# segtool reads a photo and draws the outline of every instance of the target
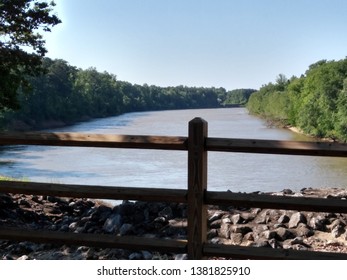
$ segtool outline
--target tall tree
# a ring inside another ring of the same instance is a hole
[[[52,27],[62,22],[56,15],[52,14],[55,3],[35,0],[0,0],[0,110],[9,109],[15,109],[18,107],[17,94],[19,89],[27,90],[29,87],[28,76],[34,76],[42,73],[42,57],[44,57],[47,51],[45,47],[45,41],[42,36],[38,31],[50,32]]]

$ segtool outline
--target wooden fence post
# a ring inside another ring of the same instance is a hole
[[[205,149],[205,142],[208,132],[208,125],[206,121],[200,118],[195,118],[189,122],[188,145],[188,259],[203,259],[203,246],[206,241],[207,231],[207,207],[204,203],[204,195],[207,188],[207,152]]]

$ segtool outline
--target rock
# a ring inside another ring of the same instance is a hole
[[[277,223],[273,225],[274,230],[275,229],[282,228],[286,228],[286,225],[285,225],[281,223]]]
[[[300,223],[297,227],[297,228],[293,230],[296,234],[297,236],[302,237],[308,237],[313,235],[314,233],[306,224]]]
[[[70,231],[69,230],[69,226],[67,224],[63,224],[60,228],[59,231],[66,232]]]
[[[224,212],[215,212],[208,218],[208,222],[211,224],[213,222],[217,220],[220,220],[221,218],[224,214]]]
[[[217,229],[221,227],[222,221],[221,219],[217,219],[219,220],[215,220],[209,224],[209,227],[212,229]]]
[[[288,224],[288,228],[294,228],[298,226],[300,222],[301,223],[306,223],[306,219],[304,215],[302,213],[298,212],[297,212],[293,214],[292,215]]]
[[[294,193],[291,189],[284,189],[283,191],[282,189],[282,193],[286,195],[290,195]]]
[[[277,210],[272,209],[268,210],[267,214],[268,218],[267,223],[270,222],[277,222],[281,215],[282,215],[282,211],[281,210]]]
[[[326,230],[326,226],[328,221],[325,217],[319,216],[315,216],[310,219],[308,224],[313,230],[317,230],[324,231]]]
[[[254,235],[254,233],[252,232],[248,232],[250,233],[245,234],[243,240],[246,241],[254,241],[255,240]]]
[[[252,214],[254,217],[259,214],[262,210],[261,208],[252,208],[250,214]]]
[[[242,233],[244,235],[248,233],[248,232],[252,232],[252,228],[248,225],[231,225],[230,228],[231,232],[236,233]]]
[[[286,214],[282,214],[278,220],[278,223],[284,224],[289,222],[290,220],[290,219]]]
[[[21,199],[20,201],[19,199],[19,205],[29,208],[31,208],[31,204],[26,200],[25,199]]]
[[[161,216],[154,219],[155,224],[156,223],[163,224],[165,224],[163,225],[168,224],[168,220],[164,217]]]
[[[62,214],[61,210],[59,208],[55,207],[52,205],[48,205],[44,207],[44,211],[46,215],[58,215]]]
[[[3,259],[1,260],[14,260],[13,256],[9,255],[11,254],[7,254],[1,258]]]
[[[87,252],[89,249],[90,248],[85,246],[81,246],[77,248],[77,251],[82,252]]]
[[[268,240],[271,239],[275,238],[277,235],[278,234],[274,231],[267,230],[262,232],[261,232],[259,236],[259,238],[268,239]]]
[[[187,260],[188,259],[188,255],[186,254],[178,254],[175,256],[175,260]]]
[[[119,215],[122,216],[117,212],[117,208],[116,207],[116,211],[111,211],[113,210],[109,207],[102,205],[101,205],[95,209],[94,210],[93,212],[89,214],[94,221],[98,222],[103,223],[111,216]]]
[[[76,202],[74,201],[71,202],[67,205],[72,208],[74,208],[76,206]]]
[[[278,249],[283,248],[281,243],[279,242],[275,239],[270,239],[268,242],[270,246],[271,247],[275,249]]]
[[[211,239],[218,236],[218,232],[217,229],[210,229],[207,234],[207,239]]]
[[[234,214],[236,215],[232,215],[230,221],[231,219],[231,221],[234,225],[238,224],[242,224],[244,221],[244,220],[240,214]]]
[[[341,235],[342,240],[343,240],[347,241],[347,229],[344,234]]]
[[[162,203],[132,202],[126,201],[122,204],[111,207],[87,199],[58,199],[47,196],[33,196],[0,194],[0,226],[21,226],[25,228],[104,234],[134,235],[150,238],[187,239],[187,205],[178,203]],[[320,213],[277,210],[254,208],[243,208],[208,206],[208,221],[209,229],[207,234],[208,242],[212,244],[239,245],[306,250],[328,250],[338,252],[347,252],[344,242],[347,238],[346,226],[347,222],[347,215],[335,213]],[[53,244],[39,244],[27,242],[18,242],[0,241],[0,259],[15,259],[19,258],[38,259],[91,259],[95,260],[118,259],[174,259],[187,258],[186,254],[177,255],[168,253],[162,254],[145,251],[132,252],[128,250],[105,248],[107,249],[71,246],[61,246]],[[332,234],[320,233],[312,237],[308,236],[323,230]],[[329,236],[335,242],[329,243],[324,239]],[[303,195],[310,193],[316,194],[311,190],[303,191]]]
[[[295,238],[291,240],[291,245],[293,245],[298,244],[303,245],[307,247],[308,247],[310,246],[305,243],[303,238],[301,237],[295,237]]]
[[[75,231],[77,229],[78,225],[78,223],[76,222],[72,222],[68,227],[71,231]]]
[[[129,224],[124,224],[120,227],[119,232],[121,236],[126,235],[133,232],[134,228],[133,225]]]
[[[106,219],[106,220],[103,226],[103,230],[107,233],[115,233],[120,227],[122,223],[122,219],[121,215],[117,214],[115,214]]]
[[[163,210],[158,213],[159,218],[160,217],[164,217],[167,220],[171,219],[173,216],[173,212],[171,207],[165,207]]]
[[[124,202],[120,205],[119,206],[119,214],[122,216],[129,216],[133,215],[133,214],[135,211],[134,207],[134,203],[132,203],[128,201],[122,201]]]
[[[281,192],[284,194],[294,194],[294,192],[290,189],[285,189]]]
[[[241,212],[241,218],[243,219],[242,222],[242,223],[246,224],[244,223],[248,223],[252,221],[253,221],[256,216],[256,214],[251,213],[247,212],[243,212],[242,214]]]
[[[26,255],[23,255],[16,260],[27,260],[30,258]]]
[[[335,238],[339,237],[346,232],[345,227],[341,224],[339,224],[335,226],[331,231],[332,236]]]
[[[130,260],[139,260],[143,259],[143,255],[140,253],[135,252],[135,253],[130,254],[128,258]]]
[[[279,228],[275,230],[276,234],[276,239],[280,241],[284,241],[291,238],[294,238],[295,236],[292,232],[285,228]]]
[[[268,210],[263,210],[255,217],[254,222],[258,224],[265,224],[267,223],[269,219],[268,214]]]
[[[336,227],[338,226],[343,227],[347,226],[346,225],[344,222],[339,219],[333,219],[333,220],[329,226],[326,227],[331,230],[332,230]]]
[[[263,232],[269,230],[269,227],[266,225],[261,224],[259,225],[255,225],[253,228],[253,232],[259,235]]]
[[[231,224],[232,222],[230,218],[231,217],[225,217],[221,219],[221,223],[224,224]]]
[[[82,226],[77,227],[74,231],[74,233],[83,233],[84,231],[84,227]]]
[[[305,246],[300,244],[295,244],[291,246],[291,249],[298,250],[302,250],[306,251],[309,249]]]
[[[64,204],[65,202],[64,200],[58,197],[52,196],[47,196],[47,200],[52,203],[57,203]]]
[[[271,247],[267,239],[259,239],[254,242],[250,244],[252,245],[250,246],[255,247]]]
[[[144,260],[151,260],[153,258],[153,254],[151,252],[145,251],[141,251],[141,255],[142,254]]]
[[[241,233],[231,233],[230,236],[231,244],[236,245],[240,245],[242,242],[243,238],[243,234]]]
[[[222,243],[220,238],[218,237],[214,237],[216,238],[212,238],[210,241],[211,244],[221,244]]]
[[[222,224],[219,231],[219,236],[223,238],[229,239],[230,237],[230,225],[228,224]]]

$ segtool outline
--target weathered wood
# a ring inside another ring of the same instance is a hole
[[[187,240],[167,240],[155,238],[148,238],[132,236],[119,236],[104,234],[92,234],[78,233],[34,230],[11,228],[0,228],[0,240],[28,241],[40,243],[48,243],[72,245],[82,245],[91,247],[117,248],[131,250],[147,250],[163,252],[170,252],[181,253],[186,252]]]
[[[213,205],[228,205],[246,207],[251,207],[275,209],[307,211],[341,213],[347,213],[347,200],[343,200],[335,198],[322,198],[304,197],[280,196],[274,195],[241,193],[208,191],[205,195],[205,203]]]
[[[205,149],[205,140],[207,136],[207,122],[198,117],[189,122],[188,153],[188,231],[188,259],[203,259],[203,253],[202,251],[204,242],[206,242],[207,232],[207,207],[204,203],[204,194],[207,188],[207,153]]]
[[[262,248],[231,245],[213,244],[205,244],[203,249],[204,255],[209,256],[215,256],[226,258],[238,259],[242,259],[283,260],[347,260],[347,254],[343,253],[324,252],[314,251],[293,250],[289,249],[280,249]]]
[[[61,146],[97,147],[106,148],[126,148],[149,149],[180,150],[187,150],[187,137],[163,136],[150,136],[128,135],[89,134],[75,133],[0,133],[0,145],[38,145]]]
[[[135,188],[104,186],[82,185],[55,184],[51,183],[22,182],[6,181],[0,181],[0,192],[7,193],[18,193],[27,194],[44,195],[66,197],[76,197],[83,198],[104,199],[127,200],[154,201],[160,202],[164,201],[168,202],[187,203],[187,190],[154,188]]]
[[[208,138],[206,141],[206,149],[209,151],[234,152],[251,153],[276,154],[298,155],[317,156],[347,157],[347,144],[328,142],[312,142],[290,141],[265,140],[249,139],[238,139],[216,138]]]

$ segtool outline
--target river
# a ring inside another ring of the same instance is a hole
[[[0,152],[0,174],[40,182],[140,187],[155,188],[168,188],[183,189],[187,187],[187,154],[183,151],[169,151],[66,147],[28,146],[17,146],[15,147],[4,147]],[[208,190],[227,190],[247,192],[258,191],[279,191],[285,188],[296,190],[306,187],[347,187],[347,159],[318,157],[273,155],[209,152],[208,157]],[[256,117],[249,115],[247,110],[243,108],[226,108],[224,109],[208,109],[165,111],[130,113],[115,117],[94,120],[59,129],[49,131],[114,134],[157,135],[188,136],[188,122],[195,117],[201,117],[208,121],[209,137],[245,138],[310,141],[310,138],[285,129],[269,128],[264,121]]]

